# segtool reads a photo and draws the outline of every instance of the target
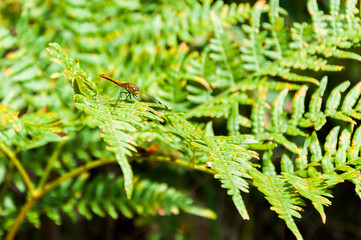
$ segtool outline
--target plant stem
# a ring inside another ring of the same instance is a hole
[[[65,143],[65,141],[62,141],[57,144],[55,149],[52,154],[47,164],[46,168],[44,172],[37,188],[40,189],[42,188],[46,181],[55,162],[55,161],[59,155],[60,152],[62,148]]]
[[[18,170],[23,180],[29,191],[31,196],[34,196],[36,193],[29,176],[25,170],[20,162],[12,151],[8,149],[4,143],[0,141],[0,150],[4,152],[9,158],[13,163]]]
[[[214,175],[215,174],[213,170],[209,168],[204,164],[200,165],[201,164],[196,164],[178,159],[174,159],[169,157],[135,157],[130,160],[146,160],[151,162],[152,161],[164,162],[171,163],[181,166],[204,172],[210,174]]]
[[[117,160],[113,158],[111,159],[103,160],[99,160],[88,163],[75,169],[53,181],[49,183],[44,185],[42,188],[35,190],[26,203],[21,211],[18,215],[16,219],[15,223],[6,237],[5,240],[13,240],[18,230],[26,216],[36,202],[40,199],[47,193],[65,181],[77,176],[91,169],[96,167],[114,162]]]
[[[15,222],[14,226],[12,227],[10,231],[7,235],[5,239],[6,240],[13,240],[20,226],[25,218],[27,214],[31,209],[35,203],[36,203],[38,198],[34,197],[30,197],[28,201],[26,203],[21,211],[18,215]]]
[[[44,186],[41,190],[41,196],[50,191],[61,184],[62,183],[87,171],[93,168],[101,166],[107,164],[111,163],[116,162],[116,158],[110,158],[112,159],[103,160],[99,160],[88,163],[75,169],[53,181],[45,185]]]

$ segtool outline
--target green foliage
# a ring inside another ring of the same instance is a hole
[[[102,131],[102,136],[105,142],[109,145],[107,149],[113,151],[124,175],[124,182],[125,188],[128,198],[130,198],[133,190],[133,176],[131,168],[126,156],[132,155],[132,152],[136,152],[135,146],[139,146],[136,138],[132,136],[132,133],[139,132],[151,132],[161,141],[172,146],[174,150],[183,150],[185,145],[192,150],[192,153],[184,155],[185,160],[199,159],[200,164],[204,164],[204,160],[208,155],[207,164],[216,172],[215,177],[221,179],[223,186],[229,190],[229,194],[233,196],[233,200],[243,218],[248,219],[248,215],[239,191],[247,191],[248,184],[242,178],[250,178],[248,174],[242,169],[252,169],[251,164],[247,161],[258,154],[248,151],[239,145],[245,146],[254,141],[251,137],[244,136],[230,137],[204,136],[201,130],[194,127],[187,121],[176,114],[166,114],[162,115],[150,108],[151,104],[136,102],[130,104],[126,102],[121,102],[116,106],[107,103],[100,94],[95,94],[97,91],[92,91],[93,85],[84,79],[83,71],[72,65],[74,61],[61,51],[60,47],[56,44],[52,44],[58,52],[54,52],[48,49],[49,53],[57,57],[66,68],[66,71],[72,79],[75,90],[79,89],[79,95],[75,96],[76,107],[83,110],[90,116],[97,120],[97,124]],[[171,144],[182,142],[182,145],[178,145]],[[84,95],[90,97],[85,99]]]
[[[58,142],[64,140],[66,134],[62,130],[61,123],[56,113],[46,112],[40,111],[18,117],[19,112],[9,112],[9,106],[1,105],[1,115],[2,123],[0,136],[3,143],[9,146],[14,146],[16,152],[39,147],[50,142]]]
[[[215,217],[214,213],[198,207],[194,205],[193,200],[185,194],[180,192],[173,188],[169,188],[166,184],[155,183],[148,180],[135,180],[134,185],[135,193],[130,201],[128,200],[125,193],[123,178],[115,178],[115,174],[99,175],[93,179],[89,179],[89,174],[84,174],[78,178],[74,183],[69,182],[47,195],[37,207],[32,210],[34,214],[44,213],[57,224],[61,225],[61,218],[60,211],[66,214],[75,221],[78,217],[74,211],[74,206],[79,214],[90,220],[93,213],[104,218],[107,214],[113,218],[118,218],[118,212],[130,218],[134,218],[134,214],[140,214],[145,216],[179,214],[180,210],[205,217]],[[40,223],[40,218],[35,221]]]
[[[12,240],[24,219],[39,228],[43,213],[58,224],[62,224],[61,213],[65,213],[75,222],[81,215],[90,220],[93,214],[118,218],[120,213],[128,217],[177,214],[181,211],[209,218],[215,218],[213,211],[195,204],[185,191],[189,186],[185,181],[179,189],[152,180],[141,170],[133,167],[134,162],[162,162],[208,173],[219,179],[243,219],[250,219],[242,194],[248,194],[249,185],[253,185],[265,196],[271,207],[299,240],[302,236],[295,223],[294,217],[298,218],[307,198],[326,223],[325,206],[331,206],[331,189],[341,182],[349,181],[354,184],[356,194],[361,197],[360,159],[361,136],[361,84],[348,81],[333,82],[331,72],[339,72],[350,67],[341,65],[342,60],[361,61],[361,56],[356,52],[361,40],[359,11],[356,0],[347,0],[343,6],[339,0],[330,0],[328,13],[322,12],[315,0],[308,0],[307,5],[311,19],[310,23],[302,22],[288,23],[288,12],[279,6],[279,0],[259,1],[254,5],[214,2],[182,1],[55,1],[39,7],[29,7],[22,3],[13,9],[19,18],[4,14],[0,19],[7,25],[0,25],[1,80],[0,85],[0,217],[0,235],[9,230],[7,238]],[[98,73],[106,73],[121,81],[130,82],[158,97],[169,109],[160,104],[135,101],[121,101],[115,106],[116,99],[110,99],[102,93],[103,84],[97,79]],[[97,173],[94,169],[117,162],[123,176],[106,171]],[[23,209],[16,199],[19,193],[25,201]],[[174,178],[171,167],[164,176]],[[220,128],[215,127],[215,122],[222,123]],[[67,78],[60,74],[63,69]],[[50,41],[50,48],[44,51]]]

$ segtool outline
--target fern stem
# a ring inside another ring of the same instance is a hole
[[[172,163],[181,166],[204,172],[210,174],[214,175],[216,173],[211,169],[210,169],[205,165],[197,165],[193,163],[187,162],[189,161],[185,161],[178,159],[173,159],[169,157],[164,157],[150,158],[142,157],[140,158],[136,158],[137,160],[141,160],[143,159],[148,161],[152,161],[165,162]],[[135,160],[134,158],[133,160]]]
[[[99,160],[88,163],[83,166],[78,167],[66,174],[65,174],[51,182],[45,185],[44,186],[42,190],[41,195],[43,195],[58,186],[62,183],[85,172],[86,172],[91,169],[97,167],[111,163],[116,162],[116,158],[110,158],[112,159],[103,160]]]
[[[65,141],[61,141],[63,142],[59,142],[56,147],[47,164],[46,168],[44,172],[37,188],[37,189],[41,189],[45,183],[45,182],[47,179],[53,166],[55,161],[59,155],[60,151],[65,143]]]
[[[175,164],[189,168],[191,168],[195,170],[201,171],[206,173],[214,175],[216,173],[211,169],[210,169],[205,165],[195,165],[194,163],[190,163],[185,161],[179,160],[181,159],[176,159],[174,162]]]
[[[275,42],[276,50],[278,54],[280,59],[282,59],[282,51],[279,38],[278,39],[277,32],[275,30],[275,26],[273,26],[272,34],[274,38]]]
[[[29,200],[26,203],[21,211],[18,215],[16,219],[15,223],[6,237],[5,240],[10,240],[14,239],[15,236],[18,231],[18,230],[21,225],[27,214],[31,209],[35,203],[36,203],[39,198],[36,195],[35,197],[31,196]]]
[[[7,148],[3,142],[0,142],[0,150],[6,154],[13,163],[18,170],[23,180],[29,191],[31,196],[32,196],[36,195],[35,190],[33,186],[29,176],[24,168],[13,152]]]

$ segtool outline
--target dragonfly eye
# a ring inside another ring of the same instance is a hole
[[[140,93],[139,92],[139,88],[135,87],[133,89],[133,93],[136,94]]]

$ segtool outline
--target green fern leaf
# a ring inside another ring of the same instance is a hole
[[[240,78],[243,71],[242,66],[239,61],[235,61],[235,56],[240,54],[236,47],[233,43],[229,41],[228,36],[223,29],[220,21],[216,15],[211,11],[211,16],[212,22],[214,26],[215,38],[211,40],[209,47],[211,51],[210,58],[217,62],[221,62],[224,66],[222,69],[218,69],[219,75],[223,76],[222,82],[220,81],[213,86],[217,87],[228,87],[233,85]],[[233,55],[227,55],[231,53]]]
[[[338,149],[335,156],[335,166],[337,167],[344,164],[346,161],[346,152],[350,146],[351,140],[352,127],[347,127],[349,128],[346,128],[342,131],[338,141],[339,145]]]
[[[266,196],[266,198],[270,203],[272,205],[271,210],[275,211],[279,216],[279,217],[285,221],[287,226],[293,233],[297,239],[303,239],[301,234],[298,229],[292,217],[300,218],[302,216],[296,211],[302,211],[300,205],[304,205],[303,201],[293,192],[289,190],[289,186],[285,178],[280,176],[267,176],[255,170],[251,170],[250,173],[252,177],[254,185]]]
[[[361,94],[361,90],[360,92],[361,86],[361,82],[360,82],[354,86],[349,92],[346,96],[343,102],[342,108],[341,109],[346,112],[351,111],[355,104],[356,104],[357,98],[358,100]]]
[[[267,152],[266,150],[262,157],[262,171],[265,175],[270,176],[276,176],[276,170],[274,165],[271,159],[271,158],[273,154],[272,150],[268,150]]]
[[[326,198],[324,196],[328,197],[332,197],[329,190],[325,189],[325,186],[323,182],[323,179],[319,178],[310,178],[306,179],[287,173],[283,173],[283,175],[292,186],[298,191],[300,195],[310,200],[316,209],[320,213],[323,223],[327,222],[326,221],[326,216],[322,205],[331,206],[331,202]]]
[[[283,110],[284,101],[286,96],[287,96],[288,90],[287,88],[280,93],[274,101],[273,106],[271,113],[272,129],[275,132],[280,132],[284,130],[285,122],[285,114]]]
[[[358,127],[354,132],[351,144],[351,146],[348,151],[349,157],[351,159],[357,159],[359,155],[360,151],[361,143],[361,127]]]
[[[214,177],[218,179],[222,182],[222,187],[228,189],[228,194],[232,196],[233,201],[238,211],[244,219],[249,219],[249,217],[241,195],[239,191],[248,192],[248,183],[244,180],[250,177],[246,170],[252,168],[251,164],[248,160],[253,157],[258,157],[255,153],[247,150],[240,146],[256,142],[252,137],[239,136],[227,137],[221,137],[203,136],[202,132],[199,129],[195,128],[183,119],[176,115],[168,115],[166,121],[168,122],[177,123],[174,128],[172,123],[170,130],[176,135],[180,136],[199,151],[205,153],[207,158],[200,158],[208,164],[215,172]]]
[[[50,142],[57,142],[65,140],[68,135],[61,130],[61,122],[58,115],[54,113],[45,113],[41,111],[34,113],[25,114],[19,118],[18,113],[9,111],[9,106],[0,105],[1,130],[0,137],[5,144],[9,146],[16,145],[17,151],[35,148],[44,145]]]
[[[265,101],[264,103],[266,96],[266,90],[261,90],[258,97],[252,112],[251,119],[253,123],[253,130],[256,135],[260,135],[261,134],[265,131],[264,124],[265,106],[264,107]]]
[[[284,172],[292,174],[294,171],[294,167],[292,159],[286,154],[283,154],[281,160],[281,172]]]

